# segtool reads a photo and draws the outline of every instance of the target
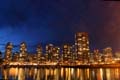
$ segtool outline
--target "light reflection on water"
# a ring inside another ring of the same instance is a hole
[[[120,80],[120,68],[94,68],[96,69],[89,68],[91,69],[87,68],[81,68],[83,69],[79,68],[7,68],[5,69],[1,68],[0,71],[0,79],[16,80]]]

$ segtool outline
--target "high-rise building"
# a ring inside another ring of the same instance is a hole
[[[100,60],[99,56],[100,54],[98,49],[96,49],[95,51],[94,49],[93,56],[94,62],[99,62],[99,58]]]
[[[52,61],[53,53],[53,46],[54,48],[53,44],[49,44],[47,45],[46,46],[46,60],[48,61]]]
[[[82,63],[85,63],[89,61],[89,52],[90,48],[89,50],[89,44],[88,33],[84,32],[79,32],[75,34],[75,51],[77,55],[78,61]]]
[[[53,51],[53,56],[52,54],[53,58],[52,56],[53,61],[55,61],[55,62],[59,60],[60,48],[58,47],[54,47],[52,53]]]
[[[62,55],[63,57],[63,61],[66,62],[71,60],[71,53],[72,55],[71,50],[71,46],[67,44],[64,44],[63,47]]]
[[[103,52],[103,61],[106,63],[110,63],[112,60],[113,55],[112,54],[112,48],[110,47],[108,47],[104,49]]]
[[[42,49],[41,45],[38,45],[36,50],[37,52],[37,59],[38,63],[41,62],[42,53]]]
[[[12,61],[17,62],[19,59],[19,54],[20,53],[17,52],[13,53],[12,57]]]
[[[77,61],[77,56],[75,52],[75,45],[72,45],[71,48],[71,62],[74,63],[75,63],[76,59]]]
[[[22,61],[26,61],[27,59],[27,46],[25,42],[22,42],[20,45],[20,49],[19,60]]]
[[[9,63],[12,59],[12,50],[13,46],[11,42],[8,42],[5,48],[5,57],[4,58],[6,63]]]

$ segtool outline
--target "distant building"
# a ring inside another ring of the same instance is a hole
[[[116,51],[118,52],[115,52],[115,58],[120,58],[120,51]]]
[[[113,55],[112,54],[112,48],[110,47],[108,47],[104,49],[103,52],[103,61],[106,63],[110,63],[112,60]]]
[[[19,59],[19,54],[20,53],[17,52],[13,53],[12,57],[12,61],[17,62]]]
[[[26,61],[27,59],[27,46],[25,42],[22,42],[20,45],[20,49],[19,60],[22,61]]]
[[[60,52],[60,48],[58,47],[53,46],[53,44],[50,44],[46,45],[46,57],[47,61],[58,61]]]
[[[59,61],[60,49],[59,47],[54,47],[52,53],[53,51],[53,53],[52,57],[53,61],[57,62],[55,61]]]
[[[34,57],[35,59],[34,54],[30,53],[27,55],[27,60],[25,61],[31,62],[29,63],[33,62],[37,61],[34,59]]]
[[[67,64],[71,65],[73,64],[78,65],[90,63],[90,64],[95,63],[95,64],[97,63],[101,64],[105,63],[109,63],[113,62],[111,63],[119,62],[120,64],[120,54],[119,54],[120,52],[115,53],[113,57],[112,48],[110,47],[108,47],[104,49],[102,53],[101,52],[100,54],[98,49],[94,50],[94,52],[90,54],[89,43],[88,33],[83,32],[79,32],[75,34],[75,43],[72,45],[68,44],[64,44],[62,47],[62,49],[59,47],[55,46],[52,44],[50,44],[46,45],[45,50],[46,48],[45,52],[46,51],[44,55],[43,52],[44,52],[42,46],[40,45],[37,46],[35,54],[34,53],[30,53],[28,54],[27,50],[27,46],[25,42],[22,42],[20,45],[20,47],[19,52],[16,52],[12,54],[12,51],[13,47],[12,43],[8,42],[5,47],[5,53],[4,58],[2,58],[2,54],[0,51],[0,62],[3,62],[3,64],[9,64],[11,62],[12,65],[14,62],[18,62],[18,63],[20,62],[21,64],[25,63],[23,64],[28,64],[30,61],[31,65],[32,63],[36,65],[36,63],[41,63],[46,64],[52,62],[50,63],[54,63],[56,62],[61,65],[63,64]]]
[[[53,58],[53,48],[54,48],[53,44],[49,44],[47,45],[46,46],[46,60],[48,61],[52,61],[53,60],[52,56]]]
[[[4,60],[7,64],[8,63],[12,60],[12,50],[13,46],[11,42],[8,42],[5,48],[5,53]]]
[[[74,64],[77,59],[77,55],[75,51],[75,45],[72,45],[71,48],[71,59],[73,63],[74,61]]]
[[[71,50],[71,46],[67,44],[64,44],[63,47],[62,55],[63,59],[64,62],[69,61],[73,58],[72,57],[71,54],[72,56]]]
[[[93,56],[94,62],[97,62],[97,64],[100,60],[99,51],[97,48],[95,51],[94,49]]]
[[[75,34],[75,49],[76,47],[75,51],[77,55],[78,59],[78,61],[83,62],[81,63],[85,63],[89,61],[89,53],[90,49],[89,48],[89,44],[88,33],[83,32],[79,32]]]
[[[31,55],[32,61],[30,62],[37,63],[37,54],[33,53]]]
[[[38,45],[36,50],[37,52],[37,61],[39,64],[42,60],[42,46],[40,45]]]

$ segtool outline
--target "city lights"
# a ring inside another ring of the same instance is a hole
[[[55,46],[52,44],[50,44],[46,45],[45,49],[45,53],[43,53],[43,47],[39,44],[36,49],[36,53],[34,54],[30,54],[27,50],[27,44],[24,42],[21,43],[20,46],[19,52],[17,52],[13,53],[12,50],[14,48],[12,43],[10,42],[7,43],[5,49],[5,54],[3,58],[1,57],[2,53],[0,53],[0,59],[2,63],[2,66],[21,66],[68,66],[66,67],[73,66],[84,66],[89,67],[93,66],[94,67],[98,66],[102,67],[106,65],[105,64],[108,66],[112,66],[112,64],[117,64],[115,65],[119,66],[120,58],[120,57],[118,57],[114,56],[112,52],[112,48],[110,47],[105,48],[102,53],[97,49],[92,52],[90,49],[88,33],[83,32],[79,32],[75,34],[75,43],[73,45],[67,44],[63,44],[62,47]],[[115,54],[118,55],[118,53]]]

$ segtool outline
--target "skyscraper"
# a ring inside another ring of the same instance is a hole
[[[59,59],[60,52],[60,48],[58,47],[54,47],[52,53],[53,51],[53,57],[52,57],[54,62],[58,61]]]
[[[104,56],[103,54],[103,61],[106,63],[110,63],[112,60],[112,55],[113,57],[112,53],[113,55],[112,50],[112,48],[110,47],[108,47],[104,49],[103,52]]]
[[[19,60],[19,54],[20,53],[16,52],[14,53],[13,53],[12,57],[12,61],[16,62],[17,61]]]
[[[89,52],[90,48],[89,50],[89,44],[88,33],[83,32],[79,32],[75,34],[75,53],[76,51],[78,61],[83,62],[81,63],[85,63],[89,61]]]
[[[46,46],[46,60],[48,61],[52,61],[53,59],[52,60],[53,54],[53,46],[54,48],[53,44],[49,44],[47,45]]]
[[[41,45],[38,45],[36,50],[37,52],[37,59],[38,63],[41,62],[42,50],[42,49]]]
[[[20,45],[20,51],[19,60],[22,61],[26,61],[27,57],[27,46],[25,42],[22,42]]]
[[[93,56],[94,62],[99,62],[99,56],[100,54],[98,49],[96,49],[95,51],[94,49]]]
[[[64,44],[63,47],[62,55],[63,57],[63,61],[66,62],[71,60],[71,53],[72,55],[71,50],[71,46],[67,44]]]
[[[5,57],[4,58],[6,63],[10,62],[12,59],[12,50],[13,46],[11,42],[8,42],[5,48]]]

